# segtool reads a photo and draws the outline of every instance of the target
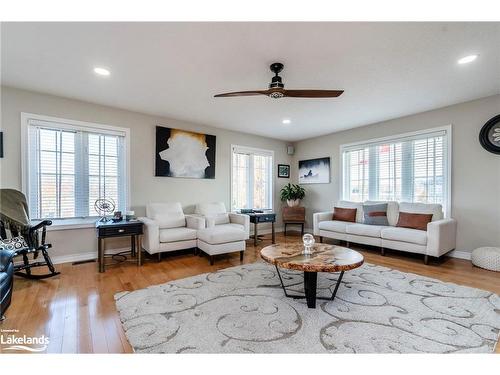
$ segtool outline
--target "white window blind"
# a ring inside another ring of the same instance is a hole
[[[448,210],[449,190],[448,158],[449,130],[440,130],[420,133],[412,136],[392,137],[386,140],[346,146],[342,146],[342,163],[343,199],[362,202],[366,200],[383,201],[391,200],[409,202],[438,203],[443,205],[445,214]]]
[[[99,198],[111,198],[116,204],[116,210],[126,211],[126,160],[124,147],[125,133],[117,131],[100,130],[93,128],[78,127],[57,122],[34,120],[28,120],[28,142],[28,176],[29,180],[28,197],[32,218],[76,218],[98,216],[93,207],[95,200]]]
[[[273,204],[272,199],[273,183],[272,178],[273,152],[238,146],[233,146],[232,151],[232,172],[231,201],[232,209],[252,208],[255,209],[273,209]]]

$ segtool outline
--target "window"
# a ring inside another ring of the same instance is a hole
[[[343,199],[362,202],[366,200],[381,201],[391,200],[396,201],[432,203],[442,204],[446,215],[449,216],[450,194],[449,167],[450,163],[448,151],[451,127],[444,128],[387,138],[370,142],[342,146],[342,182]]]
[[[273,163],[273,151],[262,150],[239,146],[232,146],[232,176],[231,199],[232,210],[245,208],[248,209],[273,209],[272,197],[273,193],[272,169]]]
[[[112,127],[99,128],[92,124],[55,119],[48,120],[39,116],[25,114],[27,142],[25,173],[25,189],[30,209],[30,217],[39,219],[46,218],[55,219],[80,218],[98,216],[94,208],[94,201],[99,198],[110,198],[116,203],[116,210],[126,211],[127,205],[127,184],[125,143],[127,131]]]

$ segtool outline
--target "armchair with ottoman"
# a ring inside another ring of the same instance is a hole
[[[335,206],[339,214],[334,216],[334,210],[313,214],[313,222],[314,234],[320,237],[320,241],[325,237],[350,242],[380,247],[382,255],[385,255],[385,249],[391,249],[415,253],[424,255],[424,261],[427,265],[430,257],[439,257],[455,249],[456,233],[457,222],[451,218],[444,218],[441,204],[382,202],[367,201],[363,203],[346,201],[339,201]],[[415,227],[410,221],[418,221],[425,220]],[[343,214],[352,216],[343,218]],[[375,212],[372,208],[376,208]]]
[[[227,212],[224,203],[219,202],[213,203],[204,203],[196,205],[195,215],[201,215],[206,221],[206,228],[198,231],[197,247],[208,255],[210,260],[210,264],[213,265],[215,255],[240,251],[240,260],[243,260],[244,252],[246,248],[246,240],[249,239],[249,233],[250,223],[248,215]]]
[[[161,260],[161,253],[192,248],[196,249],[198,230],[205,228],[205,221],[203,217],[184,214],[181,204],[177,202],[171,203],[151,203],[146,206],[146,217],[139,218],[145,225],[144,235],[142,243],[142,247],[150,254],[158,254],[158,259]]]

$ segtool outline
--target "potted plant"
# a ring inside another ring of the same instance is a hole
[[[280,192],[280,198],[282,202],[286,201],[289,207],[296,207],[300,205],[300,201],[304,198],[305,194],[305,190],[301,186],[288,183],[288,184],[283,187]]]

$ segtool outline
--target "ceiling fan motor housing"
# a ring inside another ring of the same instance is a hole
[[[270,65],[270,69],[275,75],[272,79],[272,80],[269,86],[270,89],[277,88],[284,88],[284,84],[282,83],[282,79],[278,74],[283,70],[284,66],[282,63],[274,63]]]

